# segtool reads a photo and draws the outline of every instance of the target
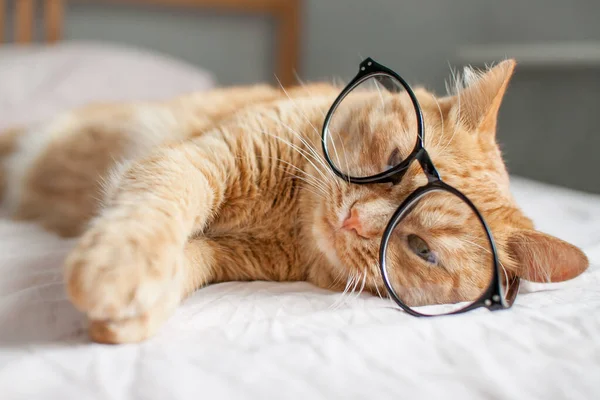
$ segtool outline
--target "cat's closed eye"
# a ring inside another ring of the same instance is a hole
[[[407,242],[409,247],[413,253],[425,261],[432,264],[437,264],[437,258],[434,252],[430,248],[426,241],[420,237],[413,234],[407,235]]]
[[[403,160],[399,150],[396,146],[392,151],[387,161],[387,165],[388,169],[390,169],[396,166],[402,162]]]

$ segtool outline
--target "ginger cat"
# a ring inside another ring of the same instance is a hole
[[[89,317],[91,339],[108,343],[140,342],[154,334],[185,296],[207,284],[235,280],[307,281],[324,288],[343,291],[349,281],[361,281],[363,288],[372,293],[386,293],[378,268],[378,251],[383,230],[391,214],[413,188],[423,184],[414,164],[399,185],[352,185],[334,176],[324,163],[319,143],[324,116],[341,89],[325,84],[315,84],[282,90],[265,86],[223,89],[189,95],[161,103],[97,105],[69,112],[44,123],[0,134],[0,196],[14,219],[35,220],[48,229],[64,236],[82,236],[64,264],[67,291],[74,305]],[[511,59],[479,75],[473,75],[455,94],[438,98],[421,88],[415,91],[424,113],[427,150],[446,181],[467,195],[482,213],[494,234],[503,268],[525,279],[536,281],[558,281],[573,278],[587,269],[587,258],[578,248],[534,229],[530,220],[523,215],[510,194],[508,176],[495,140],[496,116],[515,64]],[[400,280],[405,267],[421,267],[424,280],[435,280],[442,287],[453,287],[454,298],[422,293],[410,301],[416,305],[473,299],[474,288],[487,286],[490,274],[480,273],[480,265],[456,250],[457,268],[442,272],[415,255],[401,259],[405,265],[393,266]],[[357,122],[379,120],[378,129],[402,132],[394,125],[413,114],[401,92],[387,119],[376,106],[354,118]],[[344,221],[356,211],[361,219],[350,229],[344,228]],[[450,219],[456,217],[454,210],[441,209]],[[377,136],[364,122],[359,128]]]

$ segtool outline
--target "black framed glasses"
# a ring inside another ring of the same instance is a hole
[[[404,310],[413,316],[428,316],[461,313],[480,307],[496,310],[511,307],[518,291],[519,278],[513,275],[509,276],[501,268],[493,236],[484,218],[472,202],[461,192],[443,181],[424,146],[425,127],[420,105],[410,86],[395,72],[367,57],[360,65],[358,73],[336,99],[325,118],[322,134],[322,148],[327,162],[337,176],[352,184],[399,184],[414,161],[418,162],[427,180],[426,184],[413,190],[394,212],[383,233],[379,253],[380,267],[385,286],[391,298]],[[386,133],[385,129],[377,130],[387,118],[397,118],[394,122],[399,131]],[[376,118],[369,118],[375,108],[379,108]],[[414,113],[398,112],[413,107]],[[452,211],[451,215],[442,214],[442,209]],[[469,263],[470,268],[463,269],[461,263]],[[377,135],[368,133],[377,131]]]

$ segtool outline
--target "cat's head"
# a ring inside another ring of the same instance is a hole
[[[533,281],[559,281],[575,277],[587,268],[588,260],[578,248],[554,237],[534,230],[532,223],[518,208],[510,192],[508,175],[495,139],[497,113],[515,65],[514,61],[508,60],[481,74],[467,70],[459,88],[447,97],[436,97],[420,87],[415,92],[423,111],[425,126],[425,147],[444,181],[464,193],[483,215],[491,230],[498,248],[499,259],[506,272]],[[448,303],[475,299],[490,282],[491,269],[489,253],[483,248],[488,245],[474,240],[472,232],[482,227],[470,210],[459,202],[448,200],[449,195],[438,193],[423,198],[395,232],[395,242],[389,249],[390,279],[400,287],[413,287],[401,296],[410,305]],[[399,184],[350,184],[340,179],[325,181],[327,196],[315,196],[316,205],[311,212],[313,237],[318,248],[329,262],[328,276],[333,279],[340,278],[342,288],[350,276],[356,286],[364,285],[373,292],[384,292],[379,268],[379,249],[383,231],[395,210],[411,192],[428,182],[415,161]],[[344,113],[338,115],[336,123],[365,137],[372,138],[368,149],[348,143],[343,151],[361,159],[361,168],[371,172],[406,156],[414,147],[417,127],[414,110],[407,93],[387,94],[364,91]]]

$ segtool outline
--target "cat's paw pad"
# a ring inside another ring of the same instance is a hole
[[[92,320],[117,321],[143,316],[166,292],[170,292],[175,296],[181,296],[181,279],[180,250],[162,235],[153,235],[149,232],[134,226],[113,224],[102,227],[98,226],[93,228],[82,237],[78,245],[67,258],[65,268],[67,290],[72,302]]]
[[[119,320],[90,320],[89,333],[90,338],[95,342],[108,344],[131,343],[141,342],[153,336],[167,318],[176,307],[179,302],[179,298],[171,292],[165,292],[156,303],[153,307],[147,310],[142,314],[135,317],[127,318]]]

